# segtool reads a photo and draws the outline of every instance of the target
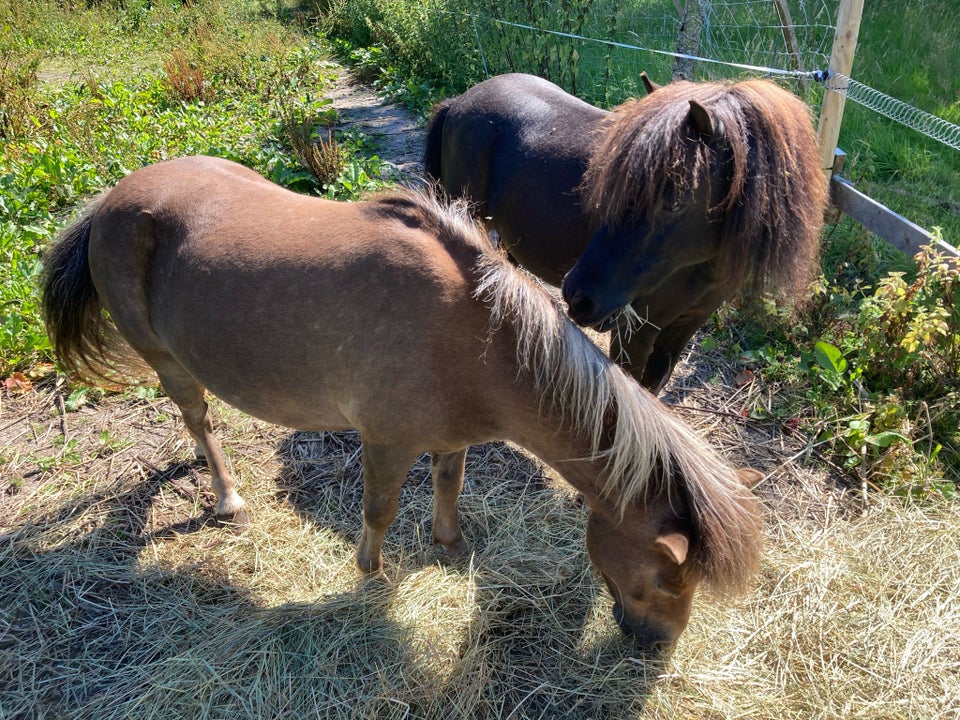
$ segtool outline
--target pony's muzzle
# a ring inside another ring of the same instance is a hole
[[[620,603],[614,602],[612,609],[614,618],[622,633],[633,640],[646,652],[660,654],[668,650],[673,644],[673,640],[665,634],[656,630],[647,623],[632,623],[628,622]]]
[[[568,306],[569,316],[581,325],[580,319],[588,320],[594,317],[598,310],[598,304],[590,297],[578,290],[572,292],[568,290],[566,284],[564,284],[563,291],[564,299]]]
[[[568,315],[576,324],[582,327],[590,327],[598,331],[606,331],[614,324],[616,313],[604,313],[599,304],[591,297],[579,291],[568,292],[566,284],[563,289],[564,299],[568,306]]]

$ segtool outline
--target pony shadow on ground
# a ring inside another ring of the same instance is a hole
[[[610,599],[598,588],[585,548],[586,506],[582,498],[529,456],[504,442],[470,447],[459,507],[462,530],[473,551],[469,557],[451,560],[432,541],[431,515],[433,498],[429,456],[420,457],[411,468],[401,494],[399,511],[384,544],[385,574],[397,585],[432,567],[440,567],[436,582],[468,581],[475,588],[470,626],[463,628],[457,641],[459,657],[437,683],[437,695],[455,697],[466,673],[485,677],[485,707],[500,706],[503,716],[513,712],[519,717],[571,716],[596,717],[641,708],[657,675],[662,674],[666,658],[641,655],[632,642],[621,637],[610,612]],[[358,433],[294,433],[283,439],[278,452],[282,466],[277,482],[284,499],[309,523],[331,529],[352,546],[357,542],[362,525],[362,492],[361,443]],[[608,670],[628,658],[632,671],[611,675]],[[443,622],[439,616],[426,614],[414,621],[422,626]],[[405,628],[404,636],[416,635],[418,631]]]
[[[201,707],[223,709],[227,716],[244,717],[265,692],[257,672],[270,672],[269,660],[279,658],[277,671],[290,683],[308,678],[315,709],[336,710],[335,682],[342,678],[368,679],[373,696],[384,668],[401,667],[402,647],[381,640],[403,636],[387,612],[392,590],[383,583],[360,582],[356,590],[328,595],[317,602],[264,606],[250,589],[234,581],[227,563],[199,561],[181,568],[152,565],[144,548],[176,536],[192,535],[198,543],[214,545],[226,538],[213,520],[204,463],[198,462],[136,469],[114,479],[110,486],[72,498],[47,511],[41,521],[27,522],[3,537],[0,553],[0,714],[11,717],[132,718],[200,717]],[[198,493],[202,514],[163,525],[163,496],[167,491],[186,492],[191,484]],[[267,699],[254,716],[283,716],[288,697],[281,693]],[[330,639],[347,635],[343,628],[361,607],[365,626],[349,633],[348,647],[338,647]],[[355,713],[344,711],[333,716],[349,717]]]
[[[143,577],[137,572],[138,557],[151,534],[148,527],[151,508],[163,486],[189,478],[195,471],[190,464],[173,463],[164,468],[154,468],[146,478],[119,478],[111,486],[69,499],[47,513],[42,522],[26,523],[7,535],[0,556],[4,582],[0,583],[0,604],[4,609],[4,631],[0,640],[0,708],[16,717],[72,717],[87,700],[111,694],[123,666],[136,667],[141,663],[182,650],[196,628],[171,629],[172,633],[157,633],[148,641],[137,630],[171,618],[154,616],[153,609],[166,607],[177,584],[155,573]],[[243,591],[223,584],[218,578],[193,577],[191,595],[199,602],[225,602],[238,607],[249,606]],[[162,535],[191,532],[206,524],[201,516],[164,528]]]
[[[472,557],[446,565],[429,544],[432,494],[428,459],[417,462],[401,497],[401,513],[385,547],[388,581],[361,577],[307,602],[265,603],[257,587],[235,579],[239,569],[202,549],[250,542],[214,525],[208,511],[165,513],[168,492],[191,494],[202,509],[213,504],[203,463],[175,463],[126,471],[106,488],[66,500],[38,521],[17,528],[0,547],[2,630],[0,634],[0,708],[12,717],[199,717],[214,709],[220,716],[447,717],[457,708],[471,708],[474,717],[607,716],[641,707],[660,665],[623,662],[636,651],[618,637],[603,600],[602,619],[583,543],[583,506],[577,496],[556,488],[538,464],[504,444],[471,448],[461,509],[464,530],[476,551]],[[354,543],[359,533],[361,486],[357,435],[294,433],[282,443],[278,485],[298,514]],[[439,617],[429,606],[402,616],[399,593],[426,570],[428,579],[457,586],[447,596],[469,599],[468,620],[449,634],[436,628]],[[197,549],[186,561],[176,556],[185,535]],[[150,548],[166,548],[174,562],[154,562]]]

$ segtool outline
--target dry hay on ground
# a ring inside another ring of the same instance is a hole
[[[609,614],[610,598],[595,582],[583,546],[584,505],[551,472],[514,447],[496,444],[471,449],[462,506],[465,532],[477,550],[470,559],[449,566],[429,541],[431,492],[426,461],[413,468],[385,548],[388,581],[366,580],[354,568],[353,553],[360,526],[359,440],[355,434],[304,434],[266,425],[216,403],[221,432],[255,523],[239,536],[208,521],[213,500],[205,468],[195,463],[176,411],[167,401],[113,397],[63,416],[61,391],[51,388],[3,399],[0,415],[1,496],[0,514],[0,717],[140,718],[269,717],[479,718],[594,717],[687,718],[960,718],[960,513],[955,506],[914,508],[876,495],[863,512],[859,497],[843,493],[821,472],[804,467],[803,439],[739,417],[752,389],[733,390],[724,383],[724,369],[682,371],[670,393],[685,418],[724,447],[729,456],[770,473],[759,490],[768,503],[768,542],[757,587],[748,597],[731,601],[699,595],[691,623],[670,659],[655,663],[621,639]]]

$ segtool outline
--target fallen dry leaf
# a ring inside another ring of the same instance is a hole
[[[16,372],[4,379],[3,384],[6,390],[12,394],[24,394],[32,390],[33,384],[22,372]]]

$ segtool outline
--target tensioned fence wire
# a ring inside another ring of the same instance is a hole
[[[960,126],[917,108],[842,74],[829,70],[801,70],[776,68],[767,66],[736,62],[647,47],[605,39],[600,39],[569,32],[542,28],[532,25],[476,15],[472,13],[457,13],[453,11],[441,11],[450,14],[463,14],[470,18],[474,26],[478,48],[485,72],[488,73],[486,59],[476,26],[478,20],[518,29],[586,43],[595,43],[608,47],[672,57],[699,63],[707,63],[740,69],[767,76],[776,76],[794,79],[810,79],[823,84],[826,89],[843,94],[846,98],[947,146],[960,152]]]
[[[470,14],[474,22],[478,19],[504,26],[537,32],[558,37],[585,42],[597,43],[607,47],[630,50],[639,51],[698,62],[711,63],[755,72],[768,75],[775,75],[793,78],[809,78],[822,81],[825,71],[806,71],[779,69],[764,66],[741,63],[737,63],[676,52],[643,47],[621,42],[587,37],[568,32],[539,28],[535,26],[492,18],[480,17]],[[484,67],[485,72],[487,72],[486,60],[477,34],[478,47]]]
[[[924,135],[940,142],[956,150],[960,150],[960,126],[951,123],[944,119],[921,110],[855,80],[843,74],[830,72],[824,81],[824,87],[844,95],[848,99],[853,101]]]

